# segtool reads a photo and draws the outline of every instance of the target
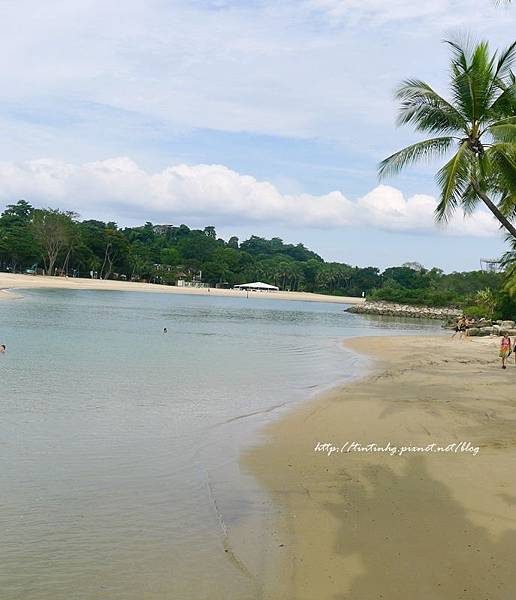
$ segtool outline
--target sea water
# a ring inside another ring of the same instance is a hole
[[[259,599],[259,583],[228,543],[233,527],[266,504],[263,491],[238,468],[238,456],[265,422],[315,393],[363,372],[367,361],[342,347],[342,340],[350,336],[407,333],[438,329],[437,323],[363,317],[346,313],[342,304],[281,301],[268,297],[235,298],[103,291],[33,290],[23,292],[23,299],[0,302],[0,343],[7,344],[7,353],[0,356],[1,393],[0,398],[0,599],[7,600]]]

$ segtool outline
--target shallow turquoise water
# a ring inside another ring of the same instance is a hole
[[[438,324],[374,319],[347,314],[341,305],[253,299],[87,291],[31,290],[22,299],[0,303],[0,342],[7,344],[8,352],[0,358],[0,375],[2,382],[0,434],[0,484],[1,494],[0,595],[2,599],[66,600],[167,598],[190,599],[259,597],[259,582],[252,582],[228,557],[221,542],[231,526],[265,504],[262,492],[238,469],[238,450],[252,441],[258,427],[286,407],[365,369],[365,360],[341,348],[341,340],[348,336],[437,330]]]

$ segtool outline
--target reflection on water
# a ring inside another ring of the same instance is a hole
[[[2,543],[0,547],[0,598],[37,600],[259,598],[259,584],[226,542],[229,527],[262,505],[262,492],[238,470],[237,453],[261,424],[281,408],[361,371],[366,361],[341,348],[340,341],[348,336],[436,329],[439,325],[366,318],[345,313],[341,305],[250,299],[107,292],[43,290],[27,292],[24,299],[0,304],[0,341],[8,345],[8,353],[0,358],[2,385],[0,433],[0,471]]]

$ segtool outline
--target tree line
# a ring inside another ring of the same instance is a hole
[[[508,292],[504,290],[504,277],[502,273],[477,271],[446,274],[438,268],[426,269],[416,263],[381,270],[375,266],[360,267],[338,262],[328,262],[302,244],[286,244],[279,238],[265,239],[254,235],[242,242],[236,237],[225,240],[217,236],[215,228],[192,229],[185,225],[156,225],[148,222],[141,226],[120,228],[116,223],[96,220],[80,220],[76,212],[35,208],[23,199],[14,204],[8,205],[0,217],[0,267],[3,271],[38,273],[56,276],[76,276],[151,282],[174,286],[178,279],[203,282],[214,287],[230,287],[236,284],[259,280],[278,286],[282,289],[348,296],[361,296],[363,292],[370,298],[418,304],[469,306],[472,311],[495,312],[507,316],[516,312]]]

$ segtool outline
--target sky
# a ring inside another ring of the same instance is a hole
[[[416,76],[446,95],[448,52],[441,40],[466,35],[489,40],[493,48],[506,47],[514,37],[516,8],[496,6],[493,0],[434,0],[430,3],[405,0],[126,0],[122,3],[100,0],[0,1],[0,66],[2,77],[0,120],[0,209],[22,197],[36,206],[76,210],[82,217],[112,220],[123,226],[146,222],[214,226],[221,237],[278,236],[291,243],[302,242],[328,260],[384,267],[414,260],[448,270],[478,269],[480,259],[500,256],[505,244],[494,219],[481,208],[466,220],[459,213],[445,226],[435,224],[433,215],[437,194],[433,176],[439,164],[419,165],[394,178],[378,182],[377,165],[382,158],[420,138],[407,128],[396,129],[393,90],[402,79]]]

